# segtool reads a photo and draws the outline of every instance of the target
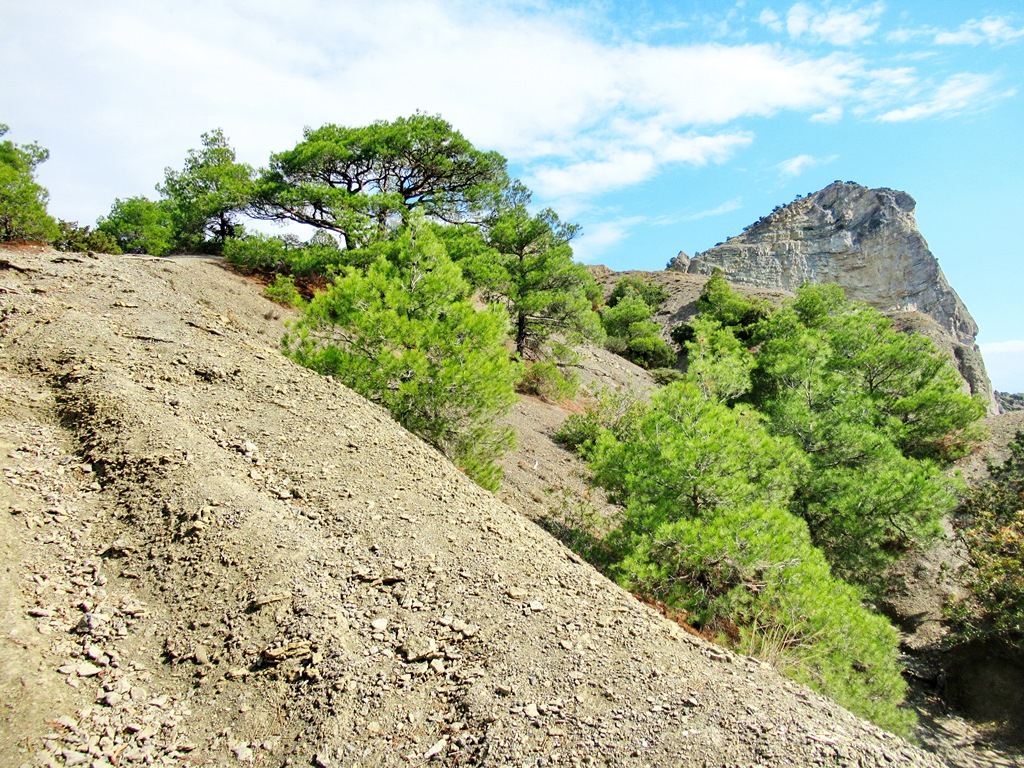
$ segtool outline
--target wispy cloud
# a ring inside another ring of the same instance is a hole
[[[975,46],[985,42],[994,45],[1006,44],[1024,38],[1024,27],[1017,27],[1007,18],[989,16],[980,20],[972,19],[964,23],[956,31],[948,32],[936,32],[934,39],[935,43],[941,45],[970,45]]]
[[[784,31],[785,27],[783,20],[774,10],[766,8],[762,10],[758,18],[759,23],[776,33],[780,33]]]
[[[838,46],[849,46],[854,45],[872,36],[879,28],[878,20],[884,12],[884,4],[876,3],[858,8],[853,7],[818,10],[808,3],[798,2],[790,8],[785,19],[785,29],[791,38],[807,37],[817,42],[823,42]],[[766,16],[763,12],[759,20],[771,29],[781,31],[781,20],[772,11]]]
[[[373,3],[324,3],[319,0],[295,0],[286,7],[275,0],[227,0],[213,5],[196,0],[96,0],[52,14],[52,0],[10,5],[0,26],[0,69],[20,74],[0,81],[6,120],[49,146],[75,180],[50,186],[58,214],[89,220],[88,201],[151,192],[166,165],[177,165],[202,132],[220,125],[234,142],[243,160],[256,164],[298,140],[303,126],[333,122],[357,125],[423,110],[444,115],[476,145],[506,154],[546,196],[590,196],[644,182],[674,165],[698,166],[726,162],[754,141],[748,120],[791,112],[823,124],[849,116],[893,122],[953,114],[983,106],[1004,94],[994,76],[961,74],[929,88],[938,76],[912,67],[891,68],[846,50],[821,52],[820,43],[848,49],[877,35],[885,15],[882,4],[793,3],[785,12],[748,12],[737,2],[714,17],[674,18],[672,28],[705,30],[717,20],[726,23],[731,40],[744,40],[745,27],[758,23],[784,37],[778,44],[679,42],[654,44],[628,32],[601,36],[585,18],[587,7],[533,0],[474,3],[463,0],[379,0]],[[1021,31],[1004,19],[968,21],[954,34],[961,40],[1012,41]],[[38,108],[38,104],[57,104],[80,117],[73,132]],[[60,208],[67,194],[80,199],[78,211]],[[98,146],[118,147],[100,160]]]
[[[987,107],[994,101],[1014,95],[1015,89],[996,90],[997,81],[993,76],[969,73],[961,73],[950,77],[935,88],[927,98],[910,105],[885,112],[877,118],[882,122],[903,122],[933,117],[947,117]]]
[[[549,164],[536,168],[527,180],[544,195],[555,197],[574,195],[594,195],[640,183],[652,177],[664,164],[681,163],[696,166],[727,161],[738,149],[750,144],[754,137],[746,132],[680,136],[658,130],[645,131],[642,125],[637,125],[637,133],[621,136],[620,140],[629,142],[630,146],[605,148],[600,157],[562,164]]]
[[[815,113],[809,118],[812,122],[827,123],[835,123],[842,119],[844,112],[843,106],[833,105],[821,112]]]
[[[591,264],[598,263],[604,253],[627,238],[632,229],[642,224],[650,223],[646,217],[636,216],[603,221],[585,229],[580,237],[572,243],[575,258],[585,264]]]
[[[691,222],[722,215],[738,210],[742,207],[742,198],[737,197],[726,201],[714,208],[683,216],[681,220]]]
[[[783,178],[791,178],[799,176],[807,169],[820,165],[832,162],[838,158],[837,154],[822,158],[806,154],[802,154],[778,163],[776,167]]]

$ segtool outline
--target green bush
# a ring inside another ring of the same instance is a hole
[[[683,372],[675,368],[663,367],[650,370],[655,383],[664,386],[682,380],[684,376]]]
[[[295,284],[294,280],[291,276],[277,275],[273,281],[267,286],[264,292],[267,297],[276,302],[289,307],[299,307],[303,305],[304,301]]]
[[[899,668],[897,635],[887,621],[862,608],[860,592],[835,578],[821,552],[814,547],[806,523],[785,509],[807,469],[807,460],[791,439],[771,437],[759,414],[709,399],[694,382],[684,381],[661,388],[627,429],[616,432],[598,428],[588,452],[595,478],[625,509],[620,527],[603,541],[615,562],[611,571],[624,586],[686,610],[695,624],[722,633],[739,647],[777,663],[787,674],[830,696],[857,713],[893,730],[907,732],[914,717],[899,707],[906,689]],[[596,414],[578,420],[591,431],[605,419]],[[577,438],[585,431],[577,425]]]
[[[673,327],[670,331],[670,339],[675,343],[682,353],[686,353],[686,344],[693,341],[696,337],[696,333],[691,323],[682,323]]]
[[[645,369],[664,368],[676,362],[676,354],[662,337],[653,335],[636,337],[629,340],[626,345],[625,357]]]
[[[470,298],[470,286],[419,217],[414,217],[410,226],[365,273],[349,266],[326,291],[316,294],[284,339],[285,351],[299,363],[335,378],[388,409],[399,423],[437,447],[483,487],[495,491],[502,476],[496,459],[514,443],[514,431],[496,422],[516,401],[514,386],[519,377],[519,366],[510,360],[505,344],[508,335],[507,314],[497,306],[478,312]]]
[[[616,435],[624,436],[632,432],[637,421],[644,412],[645,406],[633,393],[625,390],[614,392],[608,389],[602,389],[594,396],[592,401],[583,413],[572,414],[565,419],[553,437],[555,441],[582,456],[587,456],[602,432],[607,430]]]
[[[628,348],[628,342],[625,338],[617,336],[609,336],[605,339],[604,348],[608,351],[621,356],[624,356]]]
[[[980,429],[973,423],[985,413],[985,405],[961,391],[962,381],[948,360],[924,337],[896,332],[891,321],[876,310],[848,302],[837,284],[802,287],[796,297],[754,327],[754,342],[758,344],[749,399],[769,418],[774,432],[794,437],[810,458],[814,468],[790,508],[808,522],[815,542],[822,547],[837,573],[873,589],[884,587],[879,578],[886,566],[913,546],[925,543],[938,533],[938,520],[956,506],[955,487],[941,470],[977,442]]]
[[[91,230],[89,226],[82,226],[70,221],[58,220],[59,233],[53,242],[54,247],[59,251],[80,252],[94,252],[118,255],[122,253],[117,241],[107,233],[100,230]]]
[[[574,399],[579,389],[579,378],[575,371],[570,371],[567,375],[554,361],[538,361],[525,364],[523,372],[516,388],[520,393],[534,395],[550,402],[557,402]]]
[[[812,544],[805,523],[781,508],[757,504],[714,508],[699,516],[666,523],[638,542],[636,548],[613,570],[622,585],[687,611],[694,624],[722,632],[727,641],[731,628],[737,649],[764,660],[797,681],[805,683],[853,711],[894,732],[910,735],[915,719],[912,712],[901,707],[907,688],[901,674],[897,633],[886,620],[863,607],[860,593],[832,576],[825,558]],[[631,507],[626,514],[646,516]]]
[[[608,308],[613,308],[624,298],[632,294],[641,299],[652,311],[656,311],[669,298],[669,293],[664,287],[649,282],[639,277],[627,276],[617,281],[606,302]]]
[[[641,336],[652,335],[651,325],[654,329],[653,333],[657,333],[657,324],[648,322],[653,313],[650,307],[639,297],[635,294],[629,293],[616,303],[614,307],[607,308],[602,315],[602,322],[608,337],[619,337],[627,340],[635,336]]]
[[[241,238],[231,238],[224,242],[223,252],[224,258],[230,263],[250,269],[281,272],[287,272],[292,252],[300,248],[299,240],[291,236],[273,236],[260,233],[254,233]]]
[[[716,268],[704,287],[697,303],[698,313],[707,319],[713,320],[726,327],[732,328],[736,336],[743,340],[749,339],[752,327],[772,313],[768,302],[745,298],[731,288],[720,269]]]
[[[223,251],[224,258],[231,263],[250,269],[282,273],[298,277],[330,274],[344,266],[351,264],[351,253],[342,250],[329,235],[316,233],[307,244],[290,235],[277,236],[254,233],[241,238],[231,238],[224,242]]]

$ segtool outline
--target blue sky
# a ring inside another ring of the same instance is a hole
[[[1019,133],[1024,122],[1024,7],[1016,0],[974,3],[932,2],[547,2],[460,2],[456,0],[248,0],[244,2],[93,0],[89,3],[0,1],[0,112],[14,142],[38,141],[52,151],[39,176],[51,193],[51,213],[90,224],[118,197],[153,193],[167,166],[178,167],[204,131],[221,126],[246,162],[262,166],[271,152],[294,146],[304,126],[333,122],[352,126],[422,111],[441,114],[480,148],[500,150],[542,203],[584,226],[577,258],[617,269],[659,269],[680,250],[692,254],[724,240],[775,207],[838,179],[905,190],[916,198],[919,228],[981,328],[980,342],[997,389],[1024,392],[1024,260],[1017,228],[1024,210],[1024,160]]]

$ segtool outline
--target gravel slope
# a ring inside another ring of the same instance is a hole
[[[0,644],[0,764],[7,765],[518,765],[939,765],[939,761],[755,663],[694,638],[608,581],[524,517],[466,479],[437,453],[396,425],[385,412],[337,384],[303,370],[277,354],[282,312],[259,296],[258,287],[206,260],[71,256],[40,249],[0,250],[0,428],[3,640]]]

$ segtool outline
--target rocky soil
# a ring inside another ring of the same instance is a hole
[[[336,383],[297,367],[278,353],[284,311],[262,298],[258,287],[211,261],[74,255],[27,247],[0,250],[0,519],[2,637],[0,641],[0,764],[13,766],[246,765],[358,766],[363,765],[940,765],[943,761],[861,720],[767,668],[694,637],[609,582],[516,510],[475,486],[436,452],[397,426],[386,413]],[[524,456],[512,463],[524,471],[535,466]],[[982,764],[1013,764],[979,754]]]

